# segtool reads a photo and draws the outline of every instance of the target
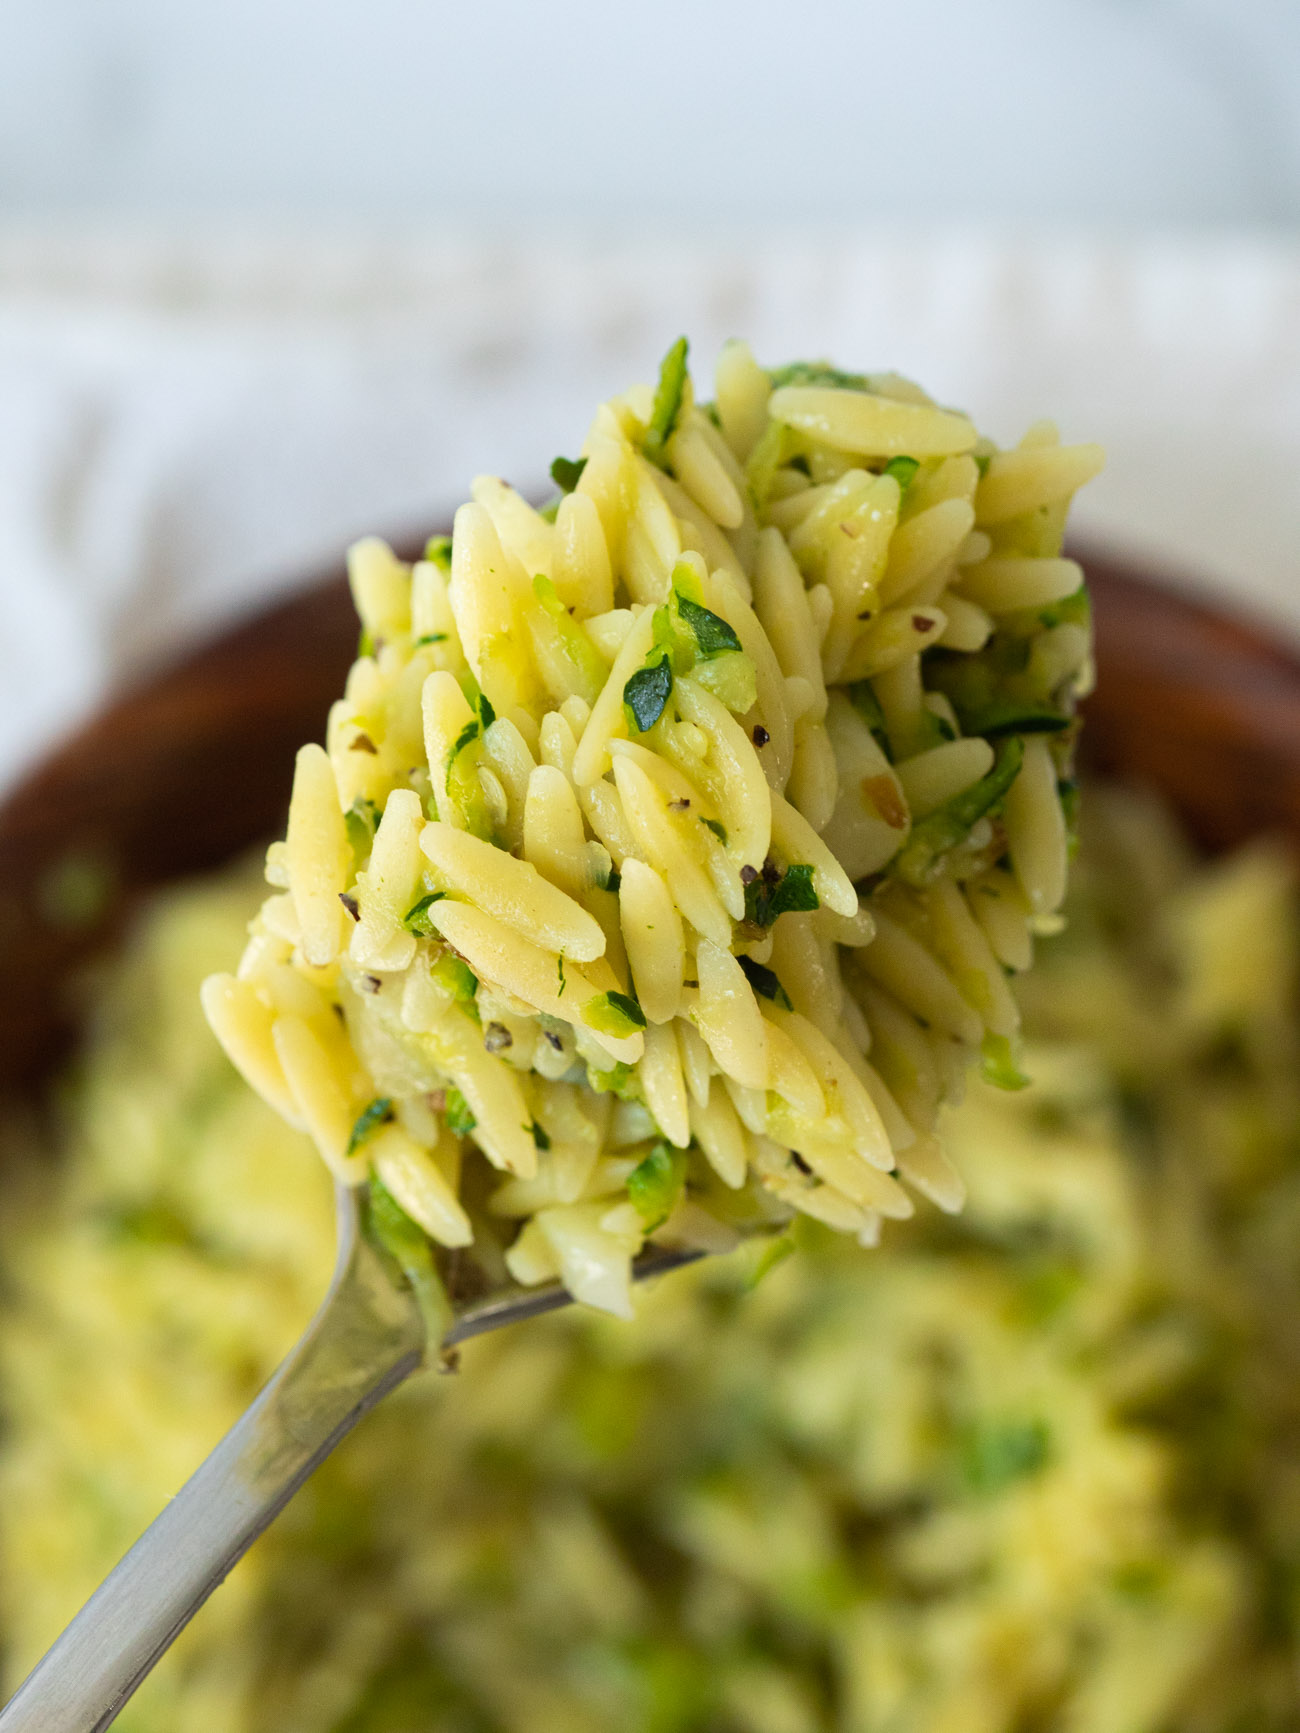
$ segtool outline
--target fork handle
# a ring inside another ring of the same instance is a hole
[[[0,1733],[98,1733],[110,1724],[184,1626],[316,1467],[373,1406],[417,1367],[424,1351],[424,1328],[410,1299],[395,1287],[365,1239],[353,1231],[341,1251],[330,1293],[303,1337],[259,1396],[129,1551],[0,1712]]]

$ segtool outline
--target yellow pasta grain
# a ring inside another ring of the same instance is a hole
[[[874,458],[907,455],[919,458],[966,452],[976,443],[976,430],[966,417],[919,405],[909,404],[864,392],[834,388],[787,386],[774,392],[768,404],[772,417],[845,451]]]
[[[346,888],[352,856],[331,762],[319,745],[306,745],[297,754],[293,792],[289,812],[285,856],[289,890],[299,922],[303,954],[310,965],[321,967],[333,962],[344,943],[347,914],[339,898]]]
[[[668,1022],[676,1016],[680,1005],[685,956],[682,918],[661,875],[650,866],[637,858],[624,859],[619,894],[620,923],[632,976],[643,1012],[651,1024]]]
[[[421,1226],[432,1239],[448,1247],[462,1247],[473,1243],[473,1229],[453,1190],[428,1151],[415,1142],[398,1124],[383,1126],[368,1142],[367,1152],[376,1174],[407,1215]]]
[[[499,849],[449,825],[437,822],[425,825],[420,837],[420,847],[444,886],[465,897],[541,947],[582,963],[603,955],[605,940],[597,922],[569,895],[545,879],[529,860],[518,860]]]

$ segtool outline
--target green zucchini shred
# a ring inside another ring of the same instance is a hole
[[[684,1190],[687,1165],[685,1153],[660,1140],[632,1172],[626,1181],[629,1198],[640,1217],[644,1231],[651,1232],[663,1224],[676,1206]]]
[[[661,366],[650,419],[642,441],[642,451],[647,458],[661,468],[665,466],[665,448],[673,433],[680,413],[687,377],[688,340],[684,335],[676,341],[666,354]]]
[[[907,841],[891,865],[891,873],[916,888],[923,888],[939,877],[945,856],[968,836],[973,826],[1002,800],[1020,770],[1024,753],[1023,741],[1013,734],[999,742],[993,767],[983,779],[955,796],[914,825]]]

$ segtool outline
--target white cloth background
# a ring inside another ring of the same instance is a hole
[[[1239,237],[1113,243],[1086,238],[1022,244],[969,233],[719,246],[487,244],[290,236],[163,241],[7,231],[0,245],[0,786],[115,685],[237,611],[255,606],[366,531],[397,532],[443,521],[483,468],[537,490],[554,453],[575,453],[596,400],[653,371],[666,344],[685,331],[704,370],[727,335],[745,333],[768,360],[823,353],[851,365],[898,367],[1009,442],[1042,413],[1054,414],[1066,437],[1104,440],[1110,468],[1078,501],[1076,526],[1094,538],[1147,557],[1300,633],[1300,247]]]

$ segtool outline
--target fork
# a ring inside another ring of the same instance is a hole
[[[337,1258],[330,1286],[317,1314],[266,1387],[103,1582],[0,1713],[0,1733],[96,1733],[107,1727],[195,1613],[308,1477],[370,1410],[421,1365],[430,1346],[415,1292],[395,1275],[362,1229],[357,1192],[336,1184]],[[571,1298],[558,1283],[534,1289],[506,1288],[457,1307],[443,1347],[564,1306]],[[695,1250],[652,1246],[632,1265],[635,1280],[676,1268],[703,1255]]]

